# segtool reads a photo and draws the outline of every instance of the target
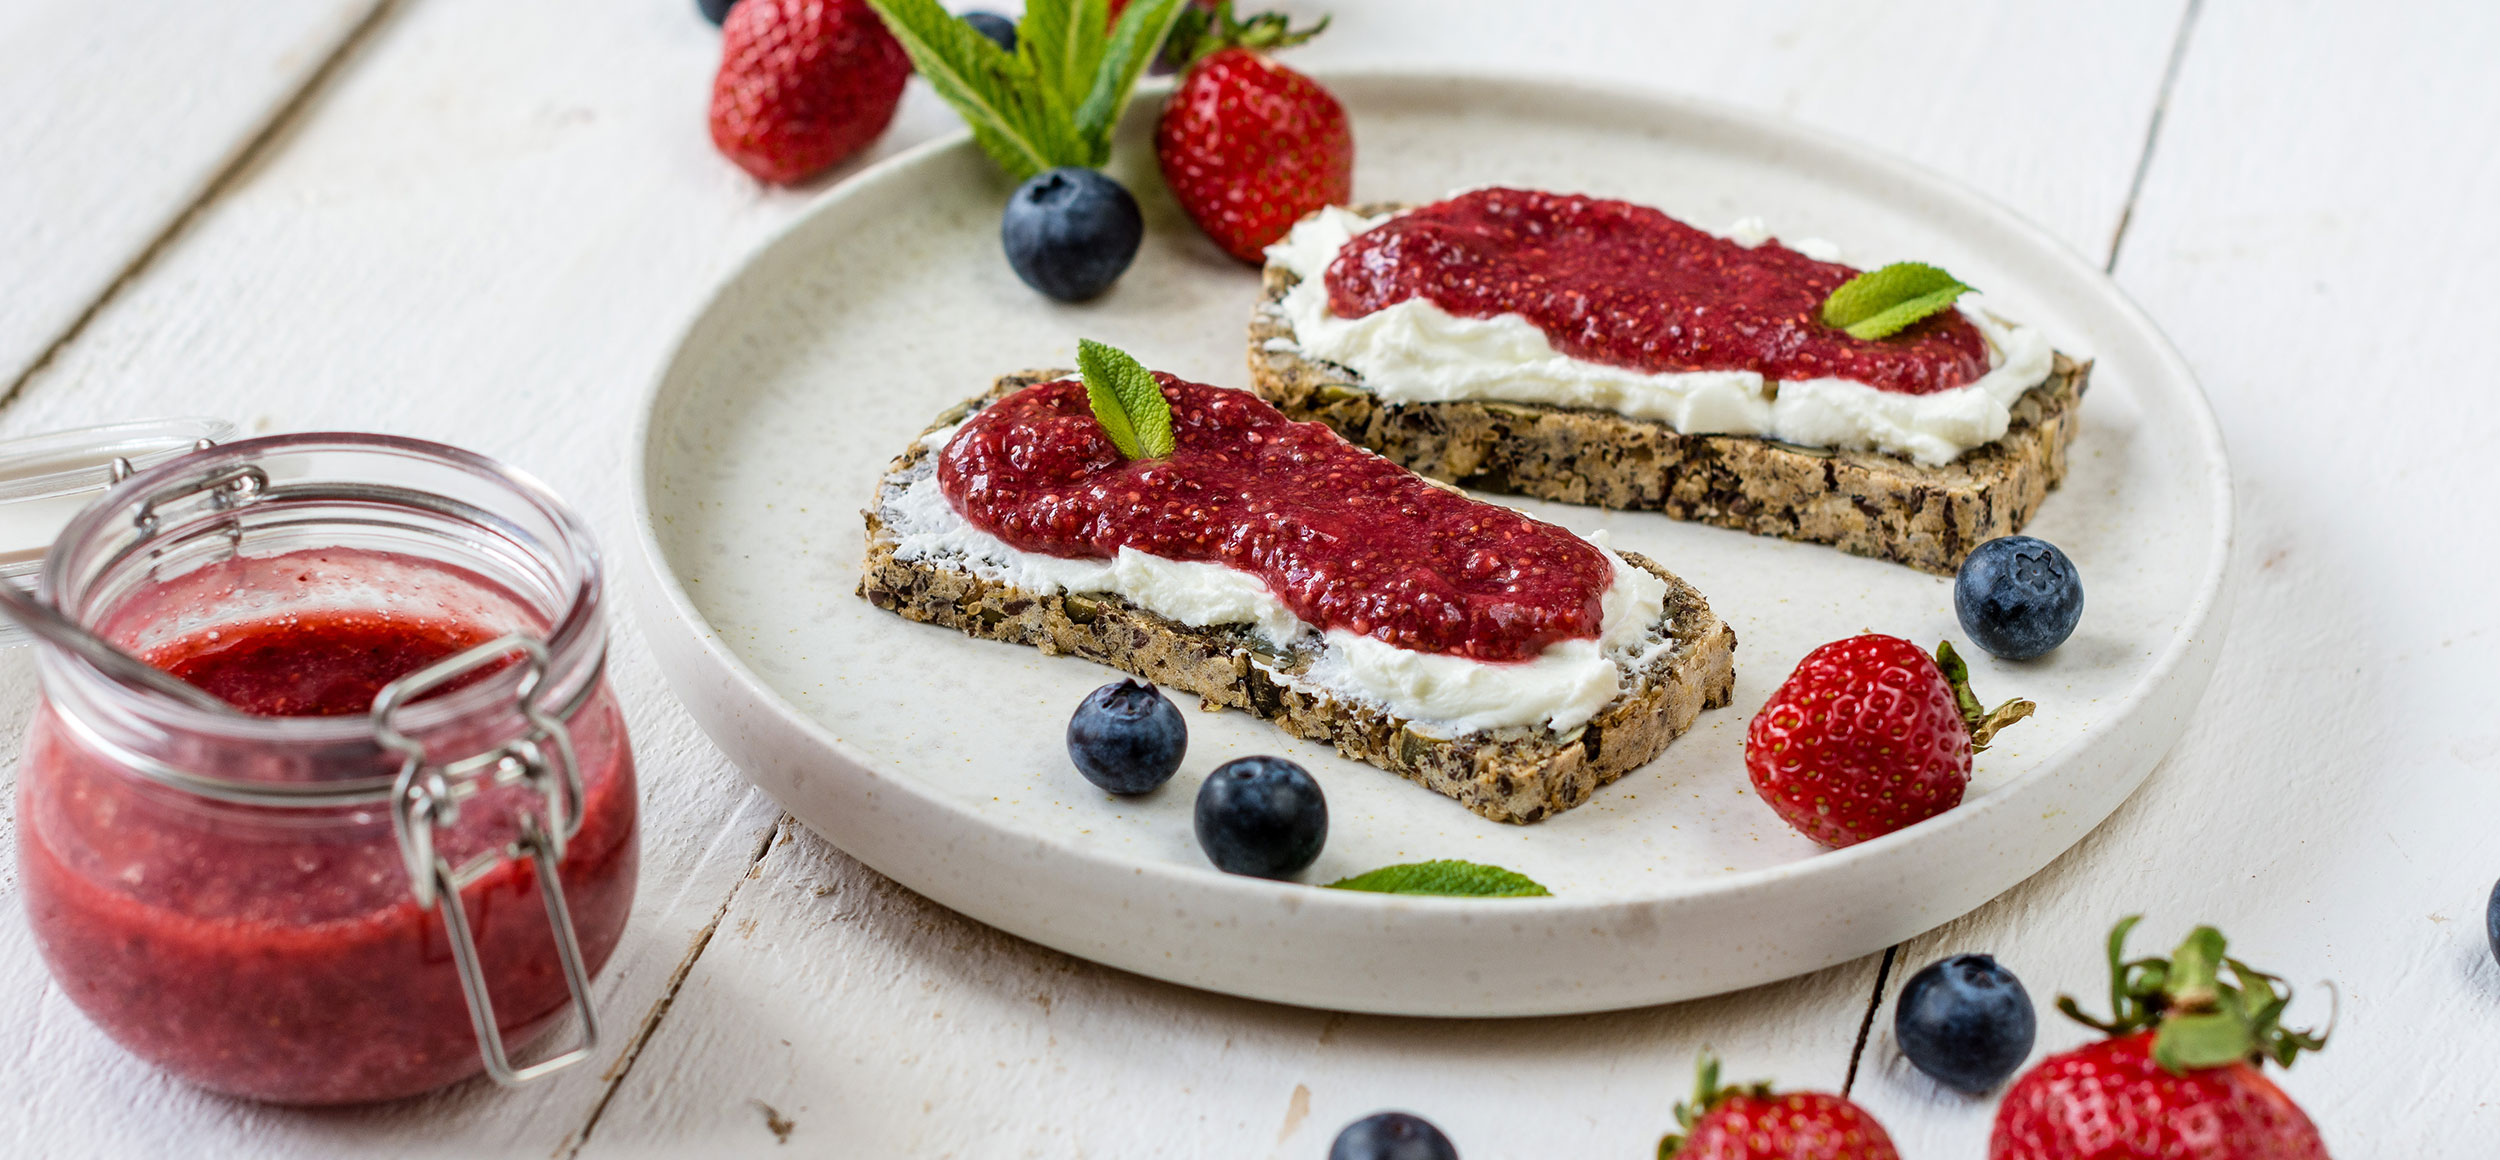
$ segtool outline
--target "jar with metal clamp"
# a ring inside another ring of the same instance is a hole
[[[605,677],[605,618],[598,556],[578,518],[538,484],[485,458],[442,445],[376,435],[314,434],[251,439],[199,451],[130,476],[70,523],[45,559],[38,595],[65,616],[232,707],[168,695],[46,643],[38,660],[43,694],[21,760],[17,820],[20,878],[36,940],[60,987],[100,1028],[131,1051],[195,1084],[228,1094],[289,1103],[346,1103],[405,1097],[483,1072],[515,1084],[589,1057],[599,1029],[589,983],[617,943],[630,910],[638,861],[636,781],[624,725]]]

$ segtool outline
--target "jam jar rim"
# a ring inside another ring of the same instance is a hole
[[[530,473],[477,452],[423,439],[364,432],[316,431],[262,436],[219,444],[140,471],[112,487],[66,525],[43,560],[36,597],[59,608],[64,585],[92,583],[111,569],[97,569],[94,576],[73,579],[67,572],[93,540],[125,534],[141,504],[216,467],[247,464],[266,456],[323,452],[376,453],[435,463],[486,478],[546,519],[554,534],[538,547],[565,567],[571,588],[545,637],[547,686],[578,681],[578,687],[549,709],[559,719],[569,719],[605,680],[606,640],[601,626],[605,582],[601,556],[586,524],[568,503]],[[168,728],[237,742],[294,745],[348,745],[375,740],[372,721],[367,716],[279,717],[222,714],[195,707],[161,693],[119,681],[72,652],[38,642],[42,668],[59,670],[90,687],[107,688]],[[393,779],[387,776],[300,783],[245,780],[181,770],[124,750],[130,768],[179,790],[258,805],[321,808],[388,799]],[[420,702],[406,710],[412,731],[511,706],[516,679],[486,681]],[[322,498],[318,485],[294,485],[301,498]],[[86,628],[93,617],[63,608]]]

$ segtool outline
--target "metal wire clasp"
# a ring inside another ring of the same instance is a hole
[[[144,538],[156,534],[163,509],[180,501],[205,494],[210,509],[223,511],[252,500],[269,488],[270,480],[267,471],[255,464],[239,463],[174,482],[144,497],[138,505],[132,521]],[[117,460],[111,470],[115,483],[127,477],[127,460]]]
[[[516,1086],[589,1058],[598,1036],[587,971],[558,871],[567,841],[579,831],[585,789],[567,726],[539,704],[550,658],[544,642],[515,633],[477,646],[397,679],[379,691],[370,715],[378,743],[405,756],[392,791],[390,814],[419,907],[437,910],[443,918],[486,1070],[499,1083]],[[579,1044],[555,1056],[516,1069],[509,1059],[460,892],[507,859],[531,859],[581,1032]],[[528,727],[520,738],[481,753],[446,762],[430,762],[423,744],[397,728],[394,717],[409,703],[456,680],[516,656],[523,661],[516,706]],[[436,850],[436,828],[456,824],[462,803],[491,788],[518,784],[537,790],[539,809],[525,803],[514,810],[520,837],[502,849],[482,852],[456,868]]]

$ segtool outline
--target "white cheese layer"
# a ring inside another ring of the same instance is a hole
[[[1979,295],[1966,295],[1958,306],[1989,345],[1992,370],[1967,386],[1924,395],[1890,392],[1839,377],[1770,383],[1753,371],[1643,372],[1570,357],[1557,351],[1535,324],[1517,313],[1482,319],[1456,317],[1425,298],[1408,299],[1351,321],[1332,315],[1325,285],[1326,268],[1352,237],[1387,220],[1331,206],[1299,224],[1266,253],[1302,279],[1279,304],[1301,354],[1345,366],[1361,375],[1365,386],[1391,403],[1485,399],[1593,408],[1664,422],[1685,434],[1754,434],[1805,446],[1904,453],[1923,465],[1937,466],[2005,435],[2013,403],[2050,373],[2053,349],[2045,334],[1991,315]],[[1768,236],[1756,219],[1745,219],[1730,233],[1740,244],[1757,245]],[[1799,250],[1819,259],[1834,252],[1830,244],[1804,239]]]
[[[1593,540],[1616,569],[1604,596],[1600,638],[1557,642],[1529,661],[1500,664],[1407,649],[1340,629],[1320,630],[1296,617],[1255,575],[1218,564],[1173,560],[1125,548],[1111,560],[1062,558],[1019,550],[972,524],[952,508],[925,458],[922,467],[882,498],[887,530],[897,538],[896,559],[945,558],[989,579],[1037,593],[1111,593],[1164,617],[1192,626],[1243,625],[1274,646],[1316,647],[1317,657],[1303,674],[1270,673],[1282,683],[1381,707],[1427,735],[1448,736],[1515,725],[1543,725],[1560,734],[1580,727],[1621,692],[1625,678],[1670,645],[1662,621],[1666,584],[1655,575],[1629,565],[1599,538]]]

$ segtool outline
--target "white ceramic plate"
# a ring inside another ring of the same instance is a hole
[[[1359,143],[1358,199],[1429,200],[1461,187],[1501,182],[1629,197],[1714,229],[1757,214],[1783,235],[1832,238],[1861,266],[1910,257],[1941,263],[2097,364],[2069,479],[2031,528],[2078,560],[2089,598],[2078,635],[2043,661],[2006,665],[1973,653],[1982,697],[2032,696],[2042,708],[1981,757],[1966,804],[1938,818],[1848,850],[1827,853],[1791,831],[1750,793],[1739,754],[1747,720],[1806,650],[1871,627],[1925,642],[1956,636],[1948,580],[1837,552],[1640,515],[1528,502],[1531,513],[1651,555],[1696,584],[1738,634],[1736,697],[1658,759],[1557,818],[1525,828],[1486,822],[1431,792],[1240,715],[1190,712],[1190,754],[1174,782],[1139,800],[1100,794],[1073,772],[1062,746],[1068,712],[1112,670],[904,621],[856,597],[863,506],[886,462],[942,410],[1013,368],[1070,365],[1078,336],[1107,340],[1188,379],[1244,386],[1244,332],[1258,279],[1196,235],[1153,177],[1146,100],[1131,115],[1115,171],[1143,202],[1150,234],[1136,266],[1098,303],[1058,306],[1022,287],[1000,257],[996,222],[1010,185],[962,138],[900,156],[841,186],[720,286],[657,383],[641,435],[638,506],[647,565],[644,624],[682,698],[717,743],[790,811],[867,865],[964,914],[1073,954],[1186,985],[1305,1006],[1397,1013],[1482,1017],[1599,1010],[1685,999],[1767,982],[1866,954],[1961,915],[2039,869],[2112,812],[2172,744],[2207,682],[2219,641],[2231,506],[2225,457],[2205,400],[2166,339],[2094,266],[2000,207],[1931,175],[1772,118],[1664,96],[1513,78],[1360,74],[1325,77],[1352,113]],[[1391,862],[1458,857],[1512,867],[1553,888],[1550,900],[1385,897],[1223,875],[1194,848],[1189,812],[1202,776],[1229,756],[1287,754],[1317,774],[1330,801],[1331,837],[1305,882],[1323,882]]]

